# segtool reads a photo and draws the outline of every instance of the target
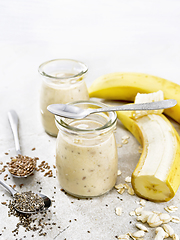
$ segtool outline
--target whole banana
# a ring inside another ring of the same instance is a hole
[[[180,123],[180,85],[177,84],[165,79],[147,74],[139,73],[134,73],[118,72],[116,73],[112,73],[104,75],[94,80],[92,84],[89,89],[89,96],[94,97],[115,100],[122,100],[134,102],[135,97],[137,93],[148,93],[157,92],[158,90],[162,90],[164,94],[164,99],[172,99],[172,98],[177,100],[177,104],[174,108],[166,109],[164,112],[173,119],[179,123]]]

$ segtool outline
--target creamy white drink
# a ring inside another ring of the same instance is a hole
[[[94,129],[99,129],[104,126],[95,120],[89,119],[85,120],[74,120],[69,123],[70,129],[77,128],[75,129],[91,130],[87,134],[85,133],[77,135],[78,134],[69,134],[65,131],[62,131],[60,127],[57,139],[56,152],[56,158],[57,176],[59,180],[61,186],[64,190],[73,195],[83,197],[94,196],[98,196],[110,190],[115,184],[117,176],[117,166],[118,160],[116,142],[115,137],[113,131],[115,127],[111,127],[110,131],[105,133],[92,130]]]
[[[61,103],[63,104],[79,100],[88,100],[89,96],[87,90],[86,83],[82,80],[83,81],[76,82],[73,84],[68,83],[66,84],[53,85],[52,83],[48,83],[44,82],[42,84],[40,98],[40,106],[42,123],[44,128],[46,132],[52,135],[57,135],[58,131],[58,129],[55,124],[55,122],[54,115],[47,110],[47,106],[51,104]]]
[[[64,104],[75,101],[82,100],[88,100],[89,98],[88,92],[86,84],[84,80],[84,76],[87,71],[87,67],[82,63],[78,62],[74,60],[62,59],[58,59],[47,62],[43,64],[39,67],[39,71],[43,78],[40,94],[40,108],[42,124],[44,128],[47,133],[53,136],[57,136],[58,130],[55,123],[54,115],[47,110],[47,106],[51,104],[55,104],[60,103]]]

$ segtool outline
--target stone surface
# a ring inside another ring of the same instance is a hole
[[[37,72],[38,67],[42,62],[56,58],[70,58],[79,60],[89,65],[89,72],[86,80],[88,87],[95,78],[103,74],[118,71],[142,72],[163,77],[180,84],[179,60],[180,52],[180,36],[178,31],[180,20],[179,14],[180,6],[178,1],[151,1],[147,3],[139,0],[133,1],[90,1],[86,2],[81,0],[75,1],[70,0],[65,2],[59,1],[15,1],[10,0],[3,3],[0,9],[1,30],[0,43],[0,162],[6,163],[11,157],[16,155],[12,133],[7,118],[7,111],[13,108],[17,112],[20,120],[19,127],[19,132],[22,154],[34,157],[39,157],[39,162],[44,161],[48,162],[52,169],[54,177],[44,177],[44,172],[38,172],[24,180],[11,177],[9,173],[5,172],[0,175],[0,180],[8,173],[7,184],[16,185],[16,189],[20,191],[40,191],[46,194],[55,201],[44,219],[46,223],[52,223],[44,228],[48,235],[40,237],[37,231],[25,232],[21,226],[17,237],[11,232],[16,228],[17,218],[12,216],[8,217],[8,208],[2,202],[11,200],[10,194],[0,186],[0,231],[1,239],[26,239],[87,240],[112,240],[121,234],[138,231],[135,226],[136,222],[136,217],[128,214],[139,206],[140,197],[130,196],[126,191],[122,196],[114,189],[103,196],[91,199],[78,199],[64,193],[55,176],[55,170],[53,166],[55,162],[55,149],[56,139],[46,134],[42,127],[39,116],[39,92],[41,80]],[[133,136],[118,121],[116,135],[117,144],[121,144],[121,136],[129,135],[128,143],[118,148],[119,160],[119,168],[123,172],[117,179],[117,183],[125,183],[125,178],[131,175],[140,157],[139,144]],[[164,207],[174,205],[180,208],[180,190],[169,203],[160,203],[146,202],[145,209],[165,212]],[[149,232],[145,234],[145,240],[151,240],[155,235],[155,229],[149,228]],[[180,236],[180,224],[170,223],[176,233]],[[122,207],[123,211],[121,216],[117,216],[114,210],[118,207]],[[180,133],[179,124],[173,122],[176,129]],[[180,217],[179,210],[172,214]],[[20,184],[24,185],[20,189]]]

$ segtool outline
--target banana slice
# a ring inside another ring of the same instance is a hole
[[[152,93],[146,94],[142,94],[138,93],[135,98],[135,102],[136,104],[141,103],[153,102],[158,101],[164,100],[164,95],[162,91],[160,89],[159,91]],[[154,113],[155,114],[159,114],[163,113],[164,109],[159,109],[161,110],[152,110],[144,111],[146,110],[142,111],[133,111],[132,114],[132,118],[136,119],[143,116]]]

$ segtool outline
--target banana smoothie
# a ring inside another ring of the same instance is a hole
[[[84,119],[80,120],[72,120],[68,124],[70,130],[71,128],[71,133],[69,133],[64,129],[60,125],[57,139],[56,152],[56,158],[57,176],[59,180],[61,187],[67,192],[75,196],[81,197],[98,196],[103,194],[109,191],[115,184],[117,176],[117,166],[118,160],[116,142],[115,137],[113,132],[115,124],[106,129],[103,124],[97,121],[97,119]],[[74,132],[72,135],[72,130]]]
[[[79,100],[88,100],[89,97],[86,84],[84,80],[84,77],[88,69],[83,63],[74,60],[64,59],[58,59],[43,63],[39,68],[39,72],[43,77],[41,88],[40,97],[40,108],[42,125],[47,133],[53,136],[57,136],[58,130],[55,123],[54,115],[47,110],[47,106],[51,104],[61,103],[63,104]]]
[[[61,103],[63,104],[67,103],[81,99],[82,100],[88,100],[89,98],[87,90],[86,84],[83,80],[73,84],[68,83],[64,84],[54,85],[50,83],[43,82],[42,85],[41,89],[40,102],[41,118],[43,126],[45,130],[45,131],[51,135],[57,135],[58,131],[57,126],[56,128],[55,122],[54,115],[47,110],[47,106],[51,104]],[[67,78],[67,73],[66,76]]]

